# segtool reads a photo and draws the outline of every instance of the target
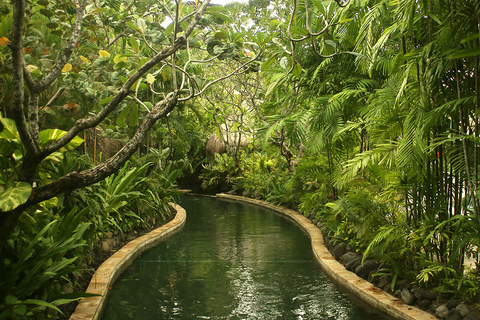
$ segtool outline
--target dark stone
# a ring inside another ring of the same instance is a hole
[[[389,284],[386,284],[383,288],[384,291],[390,294],[393,294],[394,293],[392,289],[391,288],[391,283],[387,283]]]
[[[345,266],[347,270],[354,272],[357,267],[361,264],[362,260],[362,258],[361,257],[354,260],[353,260]]]
[[[449,311],[446,305],[444,304],[442,305],[441,305],[435,309],[435,315],[440,318],[445,320],[449,313]]]
[[[465,320],[479,320],[479,318],[475,313],[471,312],[470,313],[469,312],[465,318]]]
[[[427,290],[423,289],[416,289],[414,295],[420,300],[424,300],[424,299],[432,301],[436,300],[437,296],[433,293]]]
[[[340,257],[340,262],[344,265],[346,266],[347,265],[352,261],[358,258],[362,259],[361,258],[361,255],[357,253],[353,252],[347,252]]]
[[[420,309],[424,310],[428,310],[432,303],[431,300],[425,299],[421,300],[420,299],[417,303],[417,305]]]
[[[458,311],[461,316],[465,317],[470,311],[467,305],[466,305],[462,303],[456,306],[456,310]]]
[[[432,303],[429,307],[429,309],[428,309],[430,313],[434,314],[436,313],[436,309],[438,306],[434,304],[436,303]]]
[[[445,319],[450,320],[462,320],[463,317],[456,311],[458,310],[452,309],[451,309],[448,314],[447,318]]]
[[[373,260],[368,260],[363,263],[363,266],[362,264],[356,267],[358,268],[355,269],[355,273],[360,277],[364,279],[368,279],[370,272],[375,270],[378,268],[378,264],[375,260],[371,259]]]
[[[449,300],[446,304],[447,308],[450,309],[455,308],[459,303],[459,301],[455,299],[453,299]]]
[[[413,305],[415,301],[415,296],[406,288],[404,288],[401,292],[401,297],[405,304],[406,303],[408,305]]]
[[[379,276],[379,280],[377,286],[380,288],[382,288],[386,286],[387,285],[389,285],[390,288],[391,282],[390,277],[385,275],[384,275],[380,277]]]
[[[403,289],[404,287],[408,287],[408,283],[407,280],[403,279],[402,280],[398,280],[395,285],[396,288]]]
[[[347,245],[346,243],[340,243],[336,245],[335,245],[331,252],[332,254],[335,258],[337,260],[343,255],[346,253],[346,249]]]

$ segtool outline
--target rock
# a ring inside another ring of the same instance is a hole
[[[469,312],[465,318],[465,320],[479,320],[479,318],[475,313],[471,312],[470,313]]]
[[[446,304],[447,308],[450,309],[455,308],[459,303],[459,301],[455,299],[453,299],[449,300]]]
[[[386,293],[392,294],[394,293],[391,287],[391,283],[386,284],[383,288],[383,291],[388,292]]]
[[[449,311],[446,305],[444,304],[436,308],[435,313],[436,316],[442,319],[446,319],[449,313]]]
[[[451,309],[448,314],[447,319],[448,320],[462,320],[463,318],[458,312],[456,309]]]
[[[110,247],[107,241],[102,241],[101,244],[101,251],[104,252],[108,252],[110,251]]]
[[[375,260],[371,259],[373,260],[368,260],[363,263],[363,265],[359,265],[355,270],[355,273],[360,277],[364,279],[367,279],[371,271],[373,271],[377,269],[378,268],[378,264]]]
[[[461,316],[464,317],[470,312],[470,311],[467,305],[466,305],[462,303],[458,305],[457,304],[456,309]]]
[[[424,310],[428,310],[431,304],[432,304],[431,300],[425,299],[421,300],[420,299],[417,303],[417,305],[420,309]]]
[[[113,234],[112,232],[104,232],[104,237],[107,238],[112,238]]]
[[[318,222],[317,225],[318,228],[321,228],[322,225],[321,222]]]
[[[335,258],[337,260],[343,255],[346,253],[346,249],[347,245],[346,243],[340,243],[336,245],[335,245],[331,252],[332,254]]]
[[[415,301],[415,296],[406,288],[404,288],[401,292],[401,297],[405,304],[406,303],[408,305],[413,305]]]
[[[357,267],[361,264],[362,260],[362,258],[360,257],[354,260],[353,260],[345,266],[347,270],[354,272]]]
[[[109,238],[103,241],[107,242],[110,248],[110,250],[114,248],[116,246],[116,242],[115,239],[111,238]]]
[[[426,299],[432,301],[436,300],[437,296],[433,293],[427,290],[421,289],[416,289],[414,293],[417,298],[417,299],[422,300]]]
[[[61,288],[62,292],[66,294],[73,293],[73,286],[70,282],[66,282],[68,283],[63,284]]]
[[[358,259],[356,258],[361,258],[361,255],[357,254],[359,253],[351,252],[347,252],[340,257],[340,262],[344,265],[346,266],[348,264],[353,260]]]
[[[399,287],[397,288],[402,289],[405,287],[409,287],[408,286],[407,280],[403,279],[401,280],[396,281],[396,283],[395,287]]]
[[[380,277],[377,285],[380,288],[382,288],[386,286],[387,285],[391,286],[389,285],[391,284],[390,277],[388,276],[384,275]]]

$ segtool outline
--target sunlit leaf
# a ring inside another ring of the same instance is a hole
[[[148,73],[150,74],[147,74],[146,79],[147,83],[149,84],[153,84],[155,80],[155,78],[152,74]]]
[[[108,51],[104,50],[99,50],[99,55],[103,57],[109,57],[110,55]]]
[[[146,29],[147,28],[145,20],[141,18],[137,19],[137,27],[142,31],[140,32],[144,32]]]
[[[62,72],[70,72],[72,69],[72,65],[69,63],[67,63],[67,65],[66,63],[62,69]]]
[[[116,55],[115,55],[114,59],[114,63],[125,62],[127,62],[127,57],[123,55],[119,54],[118,54]]]
[[[0,210],[6,212],[14,209],[23,204],[27,202],[29,198],[32,193],[32,186],[25,182],[14,182],[13,180],[9,180],[6,185],[4,191],[0,195]]]

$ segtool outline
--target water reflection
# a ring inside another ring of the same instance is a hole
[[[363,306],[353,303],[349,296],[340,290],[323,275],[314,259],[308,237],[296,226],[289,221],[263,209],[230,202],[206,198],[187,197],[181,201],[187,212],[187,224],[183,230],[164,243],[140,256],[113,286],[104,319],[254,319],[387,319],[375,314],[369,313]]]

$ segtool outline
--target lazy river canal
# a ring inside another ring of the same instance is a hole
[[[164,319],[263,319],[267,320],[286,319],[342,319],[388,319],[342,290],[323,274],[313,255],[309,238],[297,225],[272,211],[251,205],[204,197],[184,196],[179,204],[187,211],[187,223],[181,231],[156,247],[139,256],[117,280],[111,289],[103,320],[133,319],[137,320]]]

